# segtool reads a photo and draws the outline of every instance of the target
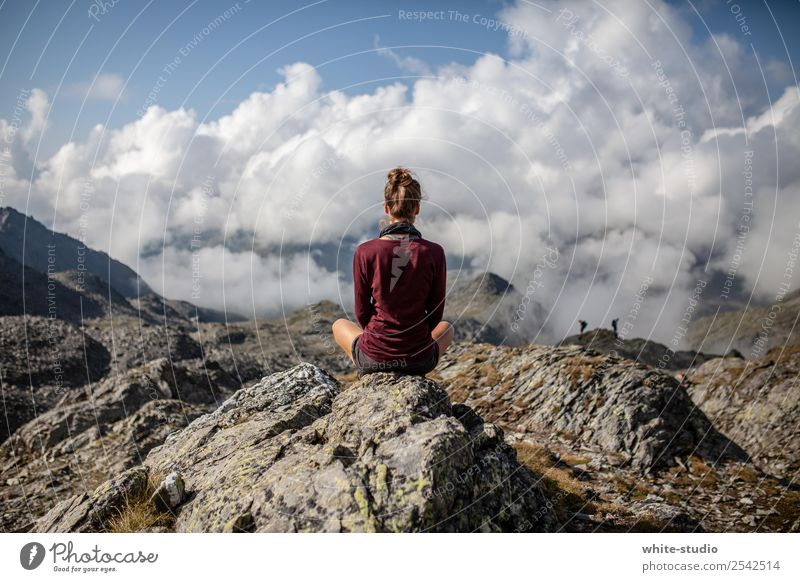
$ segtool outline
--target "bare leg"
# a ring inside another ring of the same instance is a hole
[[[356,324],[346,319],[337,319],[332,326],[332,330],[335,340],[339,346],[351,360],[353,359],[352,348],[352,344],[356,337],[360,336],[363,332],[362,328]]]
[[[440,356],[443,354],[453,340],[454,336],[454,327],[448,322],[442,321],[434,328],[431,334],[433,339],[438,343]]]

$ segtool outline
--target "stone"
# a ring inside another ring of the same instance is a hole
[[[181,474],[177,472],[171,472],[159,485],[151,497],[150,500],[159,511],[166,512],[170,511],[178,506],[183,501],[185,492],[185,485]]]
[[[671,375],[622,358],[602,354],[576,346],[557,347],[533,345],[517,348],[484,344],[457,344],[445,353],[433,377],[441,381],[453,399],[471,405],[488,420],[517,431],[530,431],[584,447],[594,447],[609,453],[608,462],[614,466],[629,466],[642,471],[649,471],[671,465],[678,458],[693,454],[715,461],[728,458],[743,459],[747,457],[737,445],[715,430],[706,416],[695,407],[683,386]]]
[[[515,451],[504,441],[502,429],[485,421],[467,406],[452,407],[446,392],[434,382],[421,377],[380,373],[366,376],[343,391],[337,381],[315,365],[305,364],[269,376],[252,386],[239,390],[214,412],[200,417],[150,452],[143,465],[152,474],[180,473],[192,495],[175,510],[174,531],[224,532],[229,531],[285,532],[298,531],[410,532],[435,531],[553,531],[559,524],[538,484],[539,478],[517,462]],[[71,517],[73,513],[56,507],[40,523],[53,530],[83,527],[84,522]],[[82,501],[74,499],[68,502],[80,506]]]

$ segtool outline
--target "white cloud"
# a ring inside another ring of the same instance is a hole
[[[34,88],[24,104],[30,115],[30,120],[23,133],[24,142],[31,142],[43,132],[46,126],[46,121],[50,106],[49,100],[47,95],[42,89]]]
[[[375,35],[373,45],[379,55],[383,56],[393,63],[402,71],[415,75],[426,76],[432,74],[431,67],[424,61],[415,57],[401,55],[392,49],[381,45],[379,36]]]
[[[96,100],[108,100],[115,101],[119,99],[124,100],[126,96],[124,91],[125,79],[120,75],[113,73],[100,73],[90,81],[84,81],[68,84],[65,90],[66,93],[83,99],[84,98]]]
[[[752,228],[735,274],[737,289],[767,297],[775,291],[784,270],[784,256],[794,236],[800,185],[797,88],[791,84],[771,107],[752,51],[733,36],[712,37],[697,45],[682,13],[664,3],[595,3],[545,2],[510,5],[500,16],[523,33],[510,36],[514,56],[510,61],[487,53],[470,66],[449,65],[411,84],[389,83],[361,96],[325,91],[323,75],[304,62],[281,68],[284,80],[271,91],[252,93],[227,116],[201,123],[193,110],[150,108],[141,118],[113,131],[97,126],[85,142],[65,144],[51,159],[43,160],[32,184],[9,181],[6,202],[24,208],[29,194],[34,215],[50,216],[58,199],[57,227],[76,234],[81,216],[89,218],[88,242],[139,269],[147,281],[170,296],[191,299],[191,239],[199,230],[205,275],[199,304],[223,308],[223,283],[228,309],[232,301],[258,312],[303,304],[310,298],[351,296],[345,283],[352,243],[375,234],[381,214],[383,179],[388,168],[401,163],[416,169],[428,197],[419,224],[424,234],[445,244],[453,267],[494,270],[524,288],[547,240],[561,248],[559,265],[547,274],[547,288],[537,295],[551,311],[556,336],[566,332],[578,317],[599,325],[626,314],[645,276],[656,278],[634,333],[668,339],[698,278],[730,272],[745,202],[743,174],[746,151],[753,150],[753,178],[756,184]],[[87,181],[95,187],[86,211],[80,205]],[[33,111],[43,110],[41,94]]]

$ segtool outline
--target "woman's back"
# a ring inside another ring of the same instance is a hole
[[[411,362],[422,360],[430,356],[435,345],[430,333],[442,319],[446,289],[446,267],[444,251],[439,244],[420,238],[394,240],[378,238],[361,244],[356,250],[353,263],[356,317],[365,331],[359,342],[360,349],[371,358],[378,361],[405,359]]]

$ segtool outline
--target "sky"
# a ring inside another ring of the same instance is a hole
[[[424,235],[445,246],[452,281],[490,270],[510,280],[527,299],[543,305],[546,321],[526,322],[550,339],[575,330],[577,318],[601,327],[620,317],[634,335],[678,342],[682,319],[693,319],[696,296],[707,306],[773,302],[798,284],[791,261],[800,229],[800,184],[796,63],[800,62],[800,3],[727,1],[465,2],[320,1],[316,2],[29,2],[5,0],[0,6],[0,127],[5,150],[0,175],[0,206],[10,205],[129,264],[164,295],[249,315],[276,314],[325,298],[351,304],[351,261],[354,245],[376,235],[385,173],[399,163],[414,169],[428,197],[418,224]],[[559,260],[541,269],[555,247]]]

